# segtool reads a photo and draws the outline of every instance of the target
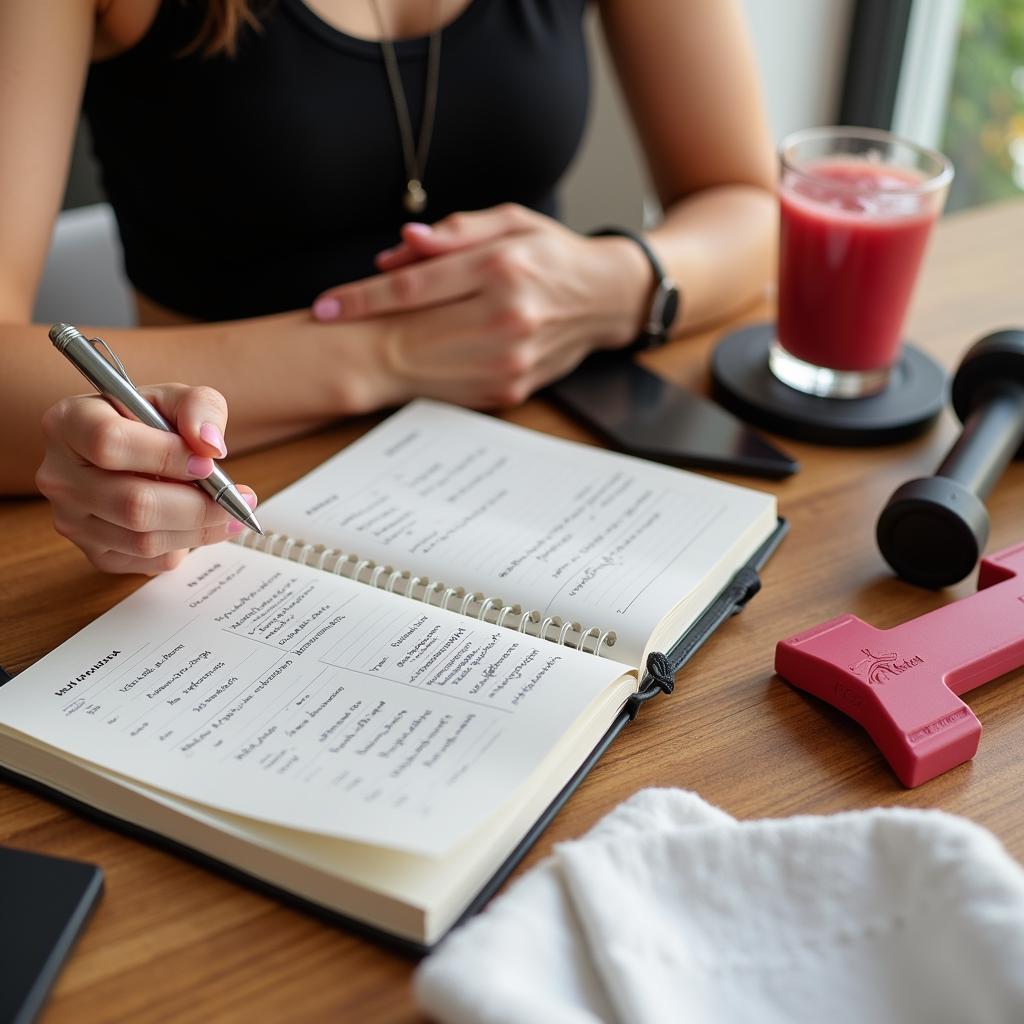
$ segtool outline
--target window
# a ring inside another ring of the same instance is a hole
[[[954,70],[941,146],[954,163],[956,175],[949,198],[949,208],[1024,195],[1024,0],[964,0]]]
[[[928,146],[940,148],[953,160],[956,173],[947,206],[949,210],[989,201],[1024,195],[1024,0],[858,0],[852,26],[841,121],[886,128]]]

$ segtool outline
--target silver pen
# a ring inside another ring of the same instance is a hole
[[[49,330],[49,337],[54,345],[119,412],[126,411],[139,421],[151,427],[173,433],[174,430],[151,403],[139,393],[119,359],[101,338],[89,339],[73,326],[65,323],[55,323]],[[194,481],[196,485],[244,526],[262,535],[263,531],[255,516],[232,480],[216,463],[210,477]],[[110,359],[100,353],[98,346],[102,346]]]

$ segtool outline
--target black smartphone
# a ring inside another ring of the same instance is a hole
[[[0,1021],[16,1024],[28,1024],[35,1019],[62,966],[102,892],[103,876],[99,868],[90,864],[0,846]]]
[[[545,393],[622,452],[680,467],[713,470],[777,478],[793,475],[799,468],[798,462],[711,401],[661,378],[623,354],[601,354],[588,358],[570,374],[549,386]]]

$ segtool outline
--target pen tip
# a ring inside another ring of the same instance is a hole
[[[221,485],[214,499],[232,516],[245,527],[261,536],[265,536],[264,530],[244,497],[222,472],[221,478],[228,481]],[[206,485],[208,481],[198,481],[201,486]]]

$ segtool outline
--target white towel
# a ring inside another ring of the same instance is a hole
[[[676,1021],[698,1024],[865,1024],[1022,1024],[1024,1020],[1024,872],[988,832],[963,819],[933,811],[893,809],[740,823],[688,792],[646,789],[632,797],[576,842],[564,844],[479,916],[450,936],[416,973],[415,992],[423,1010],[443,1024],[651,1024]]]

